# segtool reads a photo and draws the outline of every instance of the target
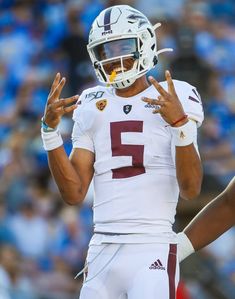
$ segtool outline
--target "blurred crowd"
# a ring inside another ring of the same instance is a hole
[[[63,97],[78,94],[84,89],[97,83],[86,49],[87,39],[90,25],[99,12],[106,7],[118,4],[129,4],[146,14],[153,24],[161,21],[162,25],[157,31],[158,48],[171,47],[175,51],[160,56],[157,68],[150,73],[160,80],[164,80],[164,69],[170,69],[174,78],[187,81],[196,87],[201,95],[205,111],[205,121],[199,132],[199,143],[204,169],[203,193],[208,194],[222,190],[235,173],[235,113],[235,2],[231,0],[148,0],[147,5],[145,0],[116,1],[112,0],[2,0],[0,4],[0,185],[0,299],[77,299],[82,279],[74,280],[74,276],[82,269],[89,240],[92,234],[92,186],[83,205],[80,209],[68,206],[63,203],[49,172],[46,154],[42,147],[40,136],[40,122],[51,83],[57,71],[68,79],[63,92]],[[232,229],[226,236],[229,241],[219,240],[204,251],[203,256],[211,261],[213,272],[224,277],[227,289],[235,295],[235,233]],[[186,299],[232,298],[222,292],[212,296],[191,278],[191,294],[187,291],[183,291],[179,298]],[[63,118],[60,128],[67,153],[72,149],[70,136],[73,123],[70,115]]]

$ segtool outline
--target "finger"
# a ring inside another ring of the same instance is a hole
[[[156,104],[158,106],[162,107],[167,106],[167,102],[163,100],[160,101],[159,99]]]
[[[159,107],[153,110],[152,113],[154,114],[161,113],[161,107],[159,105]]]
[[[158,100],[151,99],[146,97],[142,97],[142,101],[149,103],[149,104],[154,105],[162,106],[162,107],[166,105],[167,103],[164,99],[163,101],[161,95],[160,97],[159,95]]]
[[[55,88],[58,84],[61,76],[60,77],[60,73],[57,73],[54,79],[50,90],[48,98],[49,97],[50,97],[53,92]]]
[[[60,97],[61,92],[64,86],[66,81],[65,77],[63,77],[57,85],[54,90],[50,97],[49,102],[52,102],[56,100]]]
[[[142,97],[141,100],[152,105],[157,105],[158,101],[158,100],[145,97]]]
[[[168,93],[155,79],[151,76],[148,77],[149,80],[154,86],[158,91],[160,94],[161,95],[165,98],[169,97],[168,96]]]
[[[63,107],[64,107],[78,100],[79,96],[77,95],[64,99],[61,99],[53,103],[53,108],[58,109],[56,108]]]
[[[168,87],[168,92],[171,94],[176,94],[175,88],[174,85],[170,72],[167,70],[165,73],[166,78]]]
[[[72,105],[68,107],[64,107],[63,111],[65,112],[63,113],[69,113],[76,109],[78,105],[79,104],[75,104],[73,105]]]

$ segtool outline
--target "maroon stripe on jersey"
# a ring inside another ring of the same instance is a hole
[[[106,10],[104,17],[104,30],[106,31],[111,29],[110,22],[110,20],[112,8],[110,8]]]
[[[199,100],[200,100],[200,96],[195,89],[192,89],[193,93],[196,95]]]
[[[191,96],[189,96],[189,99],[195,102],[200,103],[199,100],[198,100]]]
[[[177,245],[175,244],[170,244],[168,259],[167,271],[169,280],[169,299],[175,299],[176,297],[175,277],[176,269],[176,261]]]

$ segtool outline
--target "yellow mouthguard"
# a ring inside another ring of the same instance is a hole
[[[116,71],[113,70],[109,78],[110,82],[112,83],[114,80],[117,74]],[[107,87],[111,86],[109,85],[111,84],[107,84]]]

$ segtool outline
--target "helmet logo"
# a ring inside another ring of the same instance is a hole
[[[148,22],[145,17],[139,14],[134,13],[130,15],[127,18],[131,24],[132,23],[138,22],[138,26],[139,28],[143,25],[147,23],[148,23]]]

